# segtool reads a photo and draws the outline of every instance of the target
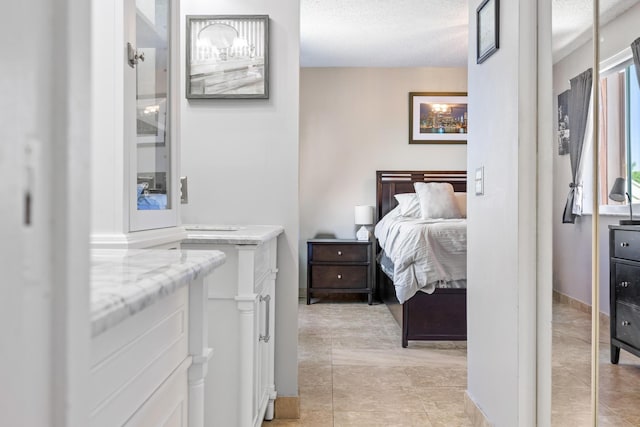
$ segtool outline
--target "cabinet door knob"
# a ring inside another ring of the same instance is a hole
[[[338,279],[342,279],[342,275],[340,274],[338,274],[337,277]]]
[[[620,245],[622,247],[628,247],[629,245],[629,243],[627,242],[621,242]]]
[[[342,251],[337,251],[337,255],[340,256],[342,256]]]
[[[623,321],[621,322],[622,326],[629,326],[631,323],[628,321]]]
[[[630,282],[624,281],[620,283],[620,286],[623,288],[628,288],[630,284]]]

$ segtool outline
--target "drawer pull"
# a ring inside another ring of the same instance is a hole
[[[630,326],[631,323],[628,321],[623,321],[621,322],[622,326]]]
[[[265,308],[266,306],[265,315],[265,320],[266,328],[265,335],[259,334],[259,341],[263,341],[266,343],[268,343],[270,339],[270,306],[271,296],[269,295],[259,297],[260,302],[265,302]]]
[[[342,251],[337,251],[337,255],[340,256],[342,256]]]
[[[338,274],[337,277],[337,279],[342,279],[342,275],[340,274]]]
[[[620,245],[622,247],[628,247],[629,245],[629,243],[627,242],[621,242]]]
[[[624,281],[620,283],[620,286],[623,288],[628,288],[630,284],[630,282]]]

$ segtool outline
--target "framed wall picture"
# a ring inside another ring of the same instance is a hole
[[[483,63],[489,57],[499,49],[499,0],[483,0],[476,12],[477,18],[477,64]]]
[[[208,99],[249,98],[269,98],[269,15],[187,15],[186,23],[186,98],[191,99],[203,98]]]
[[[567,90],[558,95],[558,127],[557,131],[558,153],[560,155],[564,155],[569,154],[570,136],[569,109],[569,103],[568,102],[570,90]]]
[[[466,144],[468,135],[467,110],[467,93],[460,92],[442,93],[420,92],[410,92],[409,97],[409,144],[429,144],[433,143],[458,144]]]

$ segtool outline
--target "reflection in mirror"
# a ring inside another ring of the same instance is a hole
[[[600,307],[602,315],[599,342],[598,425],[640,426],[640,247],[634,238],[640,235],[640,225],[621,225],[629,222],[632,204],[640,200],[640,93],[637,57],[634,62],[632,45],[640,36],[640,2],[623,2],[631,7],[608,22],[600,22],[600,93],[601,106],[598,116],[600,129],[598,145],[601,156],[597,171],[601,182],[599,198],[602,247],[600,254],[603,273],[601,277]],[[608,197],[617,180],[624,183],[623,187],[626,197],[622,202],[614,200],[617,196]]]
[[[170,151],[168,109],[169,78],[168,74],[169,64],[169,0],[136,0],[136,45],[140,59],[136,65],[136,123],[137,135],[136,139],[137,151],[137,210],[160,210],[171,209],[168,184],[171,180],[170,173]]]
[[[593,102],[589,102],[590,110],[585,133],[583,150],[574,181],[571,164],[575,161],[579,115],[573,102],[570,81],[593,66],[592,24],[593,0],[567,2],[553,0],[553,45],[554,49],[553,86],[556,112],[557,153],[554,157],[554,275],[552,385],[552,426],[593,426],[591,415],[591,330],[591,308],[594,304],[591,292],[591,259],[594,168],[591,161],[593,154],[593,116],[598,119],[598,193],[599,249],[598,253],[600,328],[598,359],[598,425],[632,426],[640,424],[640,358],[624,349],[634,338],[640,345],[640,327],[635,335],[627,333],[633,329],[631,320],[616,318],[615,307],[620,307],[625,315],[638,313],[637,324],[640,325],[640,262],[637,270],[629,270],[633,263],[628,257],[619,262],[626,267],[617,270],[614,258],[610,276],[609,225],[618,226],[621,219],[629,219],[629,206],[626,201],[618,202],[608,197],[617,178],[624,178],[626,189],[632,200],[640,199],[640,118],[637,80],[631,59],[631,43],[640,36],[640,3],[636,1],[601,1],[599,40],[601,74],[593,80],[599,83],[599,112],[593,115]],[[610,316],[614,326],[628,321],[618,365],[611,362]],[[576,183],[572,192],[577,199],[570,212],[583,210],[574,222],[562,223],[570,183]],[[622,282],[628,282],[625,293],[615,303],[616,287]],[[614,288],[614,304],[610,306],[610,278]],[[640,243],[640,225],[637,230]],[[627,281],[623,274],[630,274]]]

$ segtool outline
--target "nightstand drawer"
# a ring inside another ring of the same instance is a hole
[[[324,288],[366,289],[368,287],[367,272],[367,266],[349,266],[345,265],[335,266],[313,265],[311,268],[312,287],[317,289]]]
[[[368,262],[368,249],[370,245],[352,244],[312,244],[310,253],[311,253],[311,262]]]
[[[613,257],[631,260],[640,260],[640,233],[634,231],[624,230],[614,230],[612,242]]]
[[[615,284],[616,300],[636,304],[640,299],[640,266],[634,266],[621,263],[613,263],[612,266],[614,270],[612,277],[615,277]]]
[[[616,338],[635,347],[640,347],[640,310],[637,306],[633,306],[623,303],[616,303],[616,323],[615,327],[616,333]]]

